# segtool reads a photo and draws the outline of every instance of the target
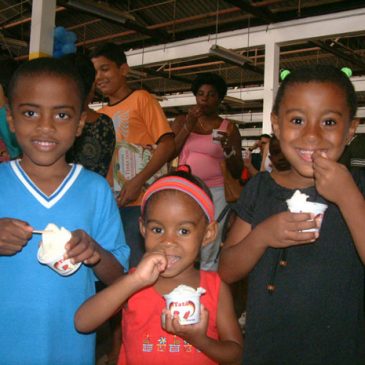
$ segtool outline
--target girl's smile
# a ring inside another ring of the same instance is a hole
[[[328,82],[307,82],[288,86],[281,103],[278,115],[273,113],[272,120],[274,130],[279,139],[282,151],[291,165],[291,173],[301,180],[304,185],[313,185],[313,163],[318,154],[336,162],[341,155],[347,142],[352,136],[356,128],[356,122],[349,120],[350,112],[344,92],[335,84]]]

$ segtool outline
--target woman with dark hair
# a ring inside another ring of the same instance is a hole
[[[237,127],[232,123],[220,117],[218,113],[219,106],[227,92],[227,86],[224,80],[216,74],[209,73],[200,75],[192,82],[192,91],[196,98],[196,105],[190,108],[187,115],[178,116],[172,124],[172,129],[175,134],[176,154],[179,158],[179,164],[185,164],[190,166],[193,174],[202,179],[207,185],[211,191],[216,209],[216,219],[227,204],[224,193],[224,180],[221,165],[224,160],[232,176],[239,180],[243,165],[241,153],[241,138]],[[208,270],[217,270],[217,256],[221,240],[221,226],[220,233],[215,241],[201,250],[201,269]]]

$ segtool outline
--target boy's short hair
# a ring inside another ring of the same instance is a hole
[[[8,97],[10,107],[12,107],[13,95],[19,80],[23,77],[39,76],[43,75],[63,77],[71,80],[76,85],[80,98],[80,108],[83,109],[86,97],[85,87],[80,75],[76,68],[66,63],[59,59],[48,57],[43,57],[27,61],[17,68],[12,77],[9,84]]]
[[[350,121],[355,117],[357,109],[357,100],[354,87],[351,81],[347,75],[339,69],[333,66],[320,64],[316,64],[291,71],[287,77],[282,81],[278,90],[276,96],[272,111],[278,116],[281,102],[287,88],[287,87],[295,84],[315,82],[324,83],[332,83],[338,86],[345,94],[346,99],[350,112]]]
[[[194,95],[196,96],[201,86],[206,84],[209,85],[213,86],[216,90],[218,94],[220,100],[224,100],[223,99],[226,95],[227,91],[227,87],[226,83],[224,79],[218,75],[213,73],[205,73],[197,76],[194,80],[192,84],[191,89]]]
[[[125,54],[121,47],[114,43],[109,42],[104,44],[100,46],[95,48],[90,54],[90,58],[94,58],[103,56],[111,61],[116,62],[117,66],[121,66],[123,64],[127,63],[126,55]]]
[[[85,89],[87,96],[90,92],[94,82],[96,73],[93,64],[90,59],[86,55],[82,54],[78,54],[72,53],[74,54],[68,54],[62,57],[61,60],[68,63],[73,67],[77,69],[84,83]]]

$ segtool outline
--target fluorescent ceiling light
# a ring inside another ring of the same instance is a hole
[[[225,96],[223,100],[223,101],[228,103],[231,102],[229,103],[234,103],[242,105],[246,104],[245,103],[245,101],[239,98],[234,97],[230,96]]]
[[[128,13],[112,9],[99,5],[90,3],[90,2],[79,0],[68,0],[65,4],[66,6],[83,11],[87,12],[94,15],[119,23],[123,24],[129,20],[133,21],[136,19]]]
[[[233,51],[217,45],[212,45],[209,51],[209,53],[220,58],[221,59],[234,64],[238,65],[242,67],[245,64],[253,62],[249,58],[239,54]]]

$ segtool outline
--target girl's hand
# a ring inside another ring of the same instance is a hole
[[[262,236],[261,242],[265,242],[269,247],[278,248],[283,248],[291,246],[312,243],[318,238],[320,232],[304,232],[304,230],[320,227],[320,220],[315,218],[313,214],[309,213],[292,213],[287,211],[274,215],[268,218],[255,228],[259,229]]]
[[[89,265],[95,265],[100,261],[101,257],[99,250],[100,250],[100,246],[83,230],[77,230],[72,232],[72,237],[65,247],[66,251],[64,258],[67,259],[71,259],[71,262],[75,264],[79,262]]]
[[[340,199],[346,199],[346,194],[343,193],[349,191],[356,186],[348,169],[343,165],[337,162],[328,159],[325,153],[317,152],[313,154],[313,168],[316,188],[320,195],[330,201],[340,206]]]
[[[173,316],[169,310],[165,309],[163,311],[163,315],[166,317],[162,324],[162,328],[168,332],[172,334],[176,335],[182,338],[195,347],[199,348],[199,343],[203,342],[206,337],[209,319],[209,314],[206,308],[201,304],[201,311],[200,322],[195,324],[187,325],[181,325],[179,322],[178,315]]]
[[[2,218],[0,221],[0,255],[4,255],[8,256],[13,255],[21,251],[23,248],[31,238],[33,229],[29,224],[23,221],[15,219],[7,218]]]
[[[167,264],[167,258],[163,252],[151,252],[145,254],[135,270],[132,274],[135,278],[145,286],[154,284],[157,280],[161,272],[165,271]]]

